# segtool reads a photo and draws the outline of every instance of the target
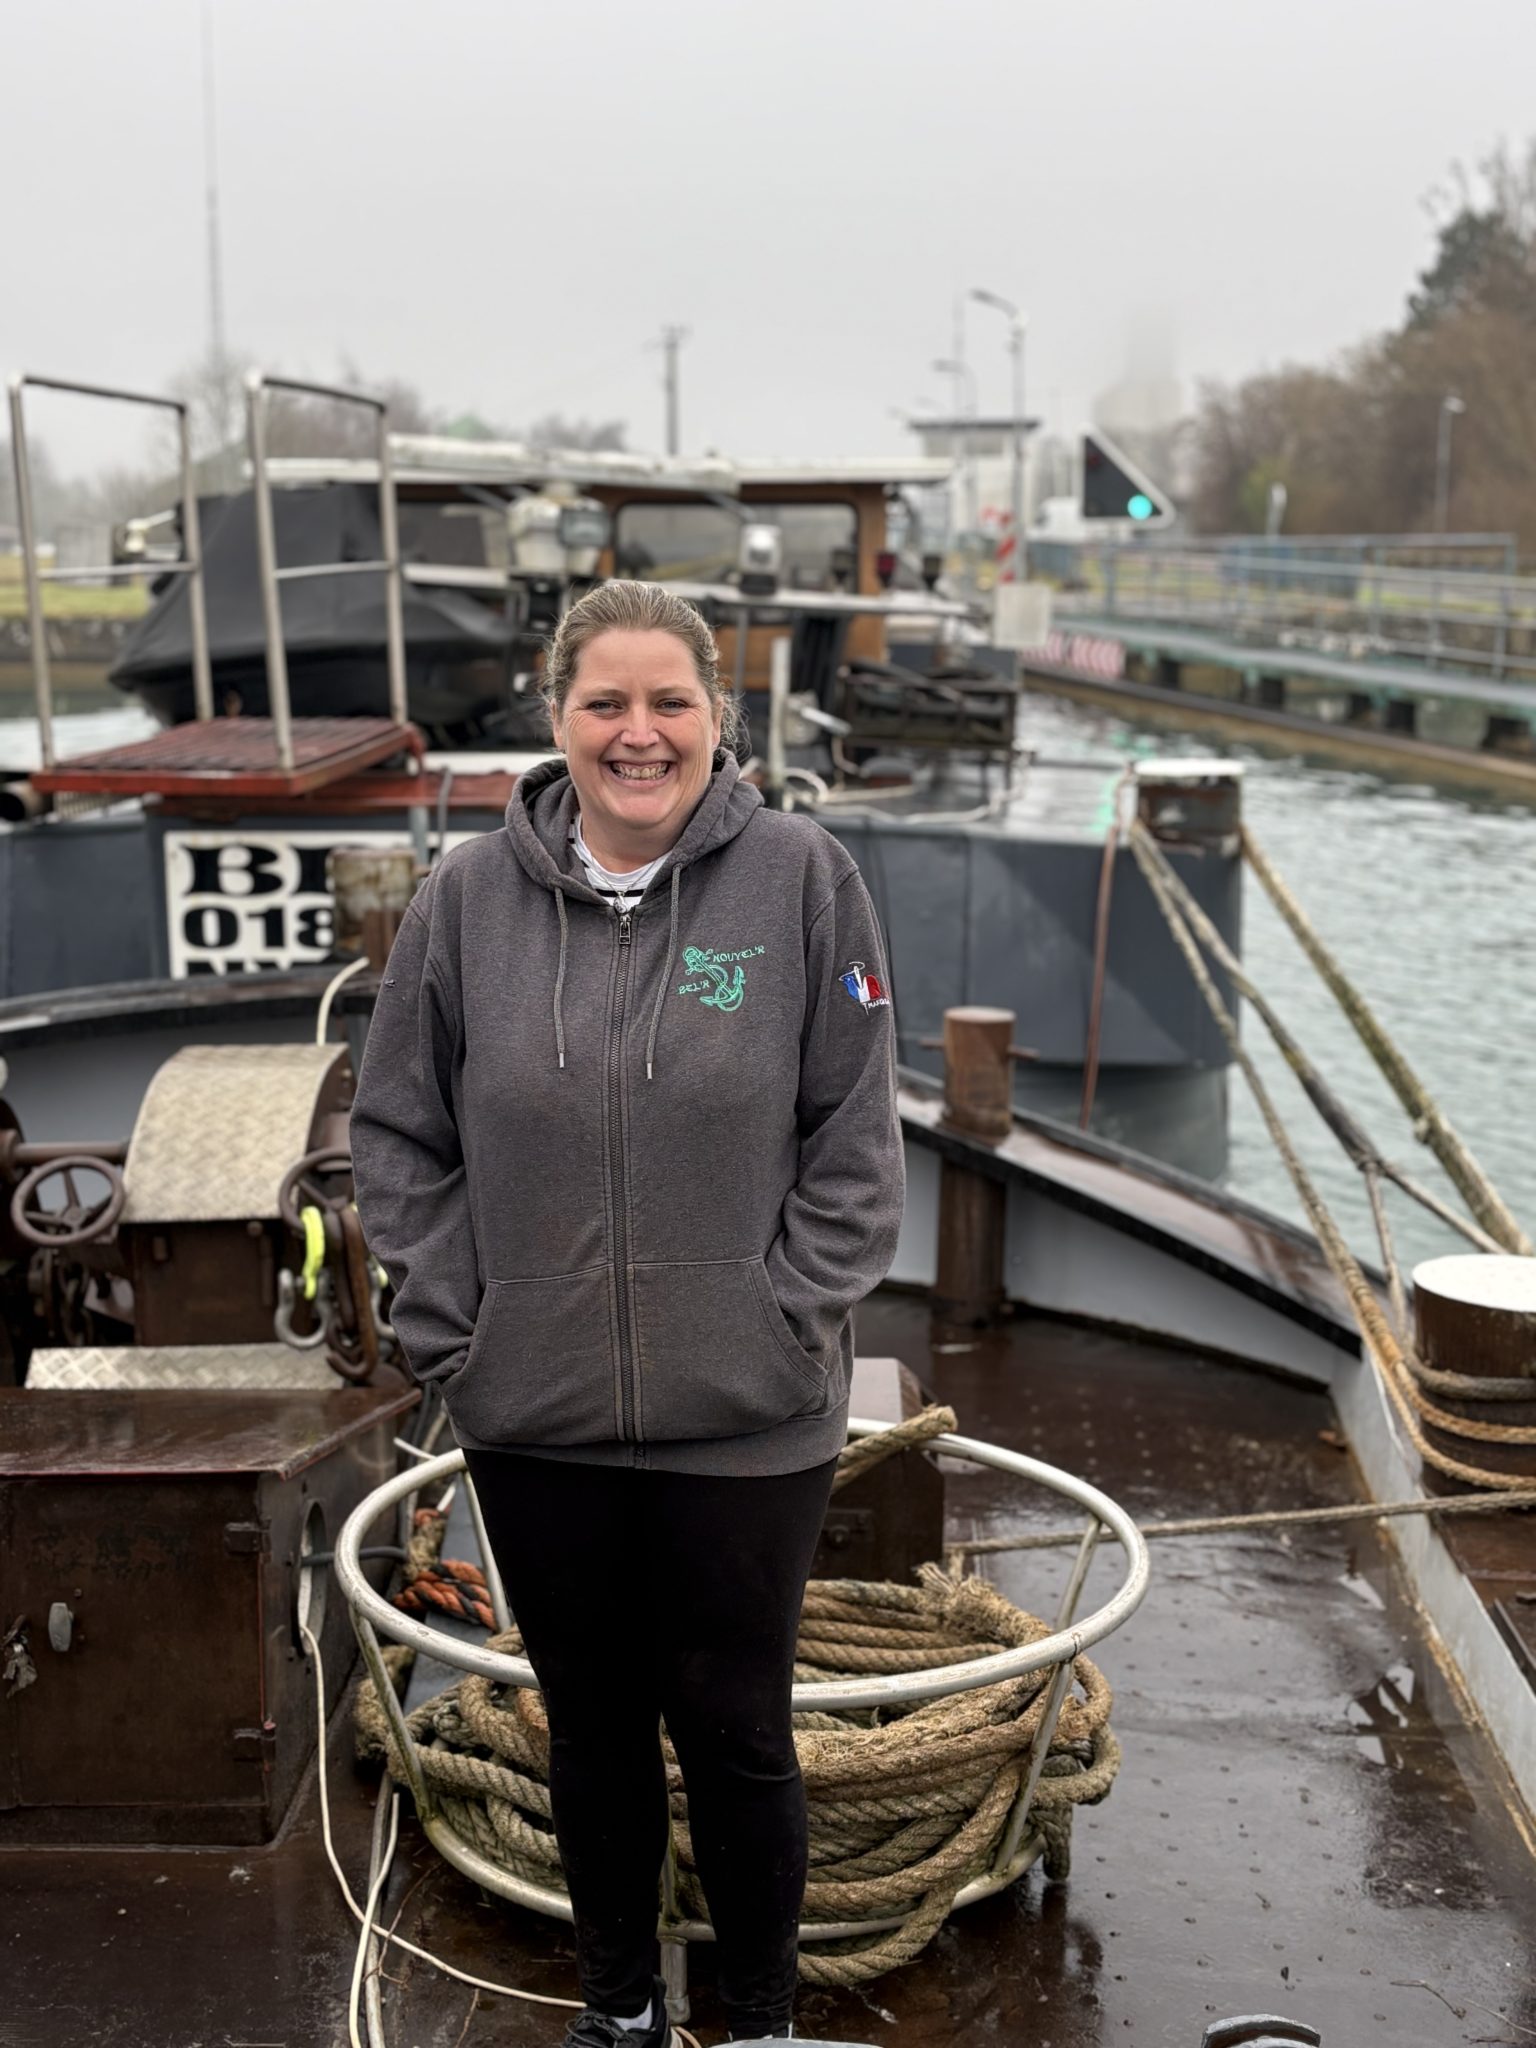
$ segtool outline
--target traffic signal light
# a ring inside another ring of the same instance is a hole
[[[1083,435],[1082,512],[1084,519],[1122,520],[1138,525],[1165,525],[1173,516],[1173,506],[1122,452],[1100,432]]]

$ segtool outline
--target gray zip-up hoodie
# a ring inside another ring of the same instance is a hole
[[[546,764],[519,779],[502,830],[448,852],[405,916],[380,990],[351,1118],[356,1195],[368,1242],[394,1282],[393,1324],[418,1379],[441,1382],[458,1442],[573,1459],[721,1475],[777,1474],[823,1462],[844,1443],[855,1305],[880,1281],[893,1257],[904,1192],[891,1017],[877,921],[852,858],[814,821],[769,810],[720,752],[708,787],[639,906],[619,917],[572,865],[568,840],[577,800],[563,761]]]

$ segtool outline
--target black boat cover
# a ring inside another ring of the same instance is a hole
[[[204,558],[205,603],[212,665],[262,663],[265,643],[257,561],[253,493],[199,499]],[[386,637],[384,575],[354,574],[286,582],[280,586],[285,646],[290,662],[308,657],[383,653]],[[335,484],[309,489],[284,489],[272,492],[277,558],[282,567],[379,559],[383,552],[375,490],[367,485]],[[403,603],[405,640],[411,655],[464,660],[502,653],[513,636],[508,619],[465,591],[405,584]],[[157,581],[153,606],[127,639],[110,672],[111,682],[124,688],[191,674],[189,578],[177,574]]]

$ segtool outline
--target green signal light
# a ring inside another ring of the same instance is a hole
[[[1155,508],[1152,500],[1143,493],[1137,493],[1130,498],[1127,505],[1127,514],[1134,520],[1146,520],[1153,515]]]

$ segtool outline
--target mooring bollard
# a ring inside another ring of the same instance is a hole
[[[1419,1263],[1412,1273],[1417,1350],[1424,1364],[1440,1373],[1463,1375],[1486,1382],[1508,1381],[1508,1401],[1458,1397],[1453,1384],[1434,1388],[1435,1405],[1459,1419],[1498,1424],[1529,1425],[1536,1396],[1536,1258],[1505,1254],[1464,1253],[1442,1256]],[[1426,1422],[1425,1435],[1434,1447],[1466,1463],[1501,1473],[1522,1474],[1529,1470],[1530,1448],[1518,1443],[1468,1439]],[[1468,1491],[1469,1483],[1426,1464],[1423,1477],[1427,1490],[1438,1494]]]
[[[1318,2031],[1307,2024],[1276,2015],[1244,2015],[1210,2023],[1203,2032],[1201,2048],[1320,2048],[1321,2037]]]
[[[1002,1179],[968,1160],[945,1159],[942,1164],[934,1314],[941,1321],[981,1328],[999,1319],[1004,1299],[1006,1187]],[[1012,1128],[1012,1062],[1019,1054],[1012,1042],[1015,1018],[1010,1010],[964,1005],[945,1011],[943,1031],[945,1124],[972,1139],[992,1146],[1008,1136]]]

